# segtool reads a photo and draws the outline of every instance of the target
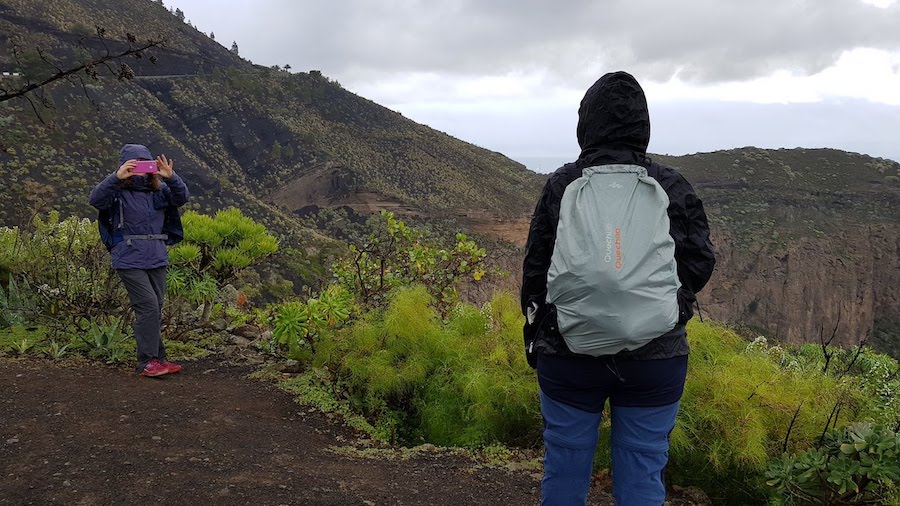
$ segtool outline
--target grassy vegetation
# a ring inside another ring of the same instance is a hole
[[[172,41],[164,50],[156,51],[157,64],[136,67],[137,76],[191,74],[190,78],[136,80],[126,84],[102,80],[89,83],[87,91],[97,107],[91,107],[82,90],[64,82],[48,90],[56,110],[40,111],[59,128],[46,132],[25,100],[0,105],[0,122],[5,126],[4,153],[0,153],[0,174],[13,176],[8,197],[28,194],[24,184],[50,186],[63,199],[60,211],[89,215],[83,199],[92,184],[115,168],[116,150],[124,142],[143,142],[176,158],[203,211],[218,210],[230,202],[249,199],[242,211],[278,230],[275,222],[291,219],[260,202],[284,184],[328,167],[347,172],[348,191],[363,190],[425,210],[465,210],[475,208],[516,215],[526,213],[537,195],[542,178],[501,155],[467,144],[355,95],[317,72],[293,74],[249,65],[157,5],[143,1],[97,2],[88,7],[69,0],[53,0],[38,8],[28,2],[12,2],[10,8],[21,17],[16,21],[0,20],[0,26],[13,36],[0,43],[0,66],[11,54],[10,43],[31,49],[39,47],[63,64],[82,48],[67,34],[77,25],[103,24],[111,41],[123,40],[128,19],[141,17],[141,25]],[[8,205],[0,223],[10,223],[32,209]]]
[[[29,227],[0,228],[0,355],[36,355],[56,359],[78,355],[112,364],[134,362],[135,344],[131,329],[132,315],[126,292],[110,264],[95,222],[73,217],[62,220],[52,211],[47,218],[36,217]],[[185,215],[185,242],[174,247],[167,282],[167,304],[164,311],[165,337],[169,345],[169,357],[173,359],[196,359],[221,345],[221,338],[209,334],[208,322],[211,312],[221,322],[250,320],[249,300],[243,309],[230,309],[215,303],[225,282],[235,280],[247,266],[272,252],[278,244],[262,227],[233,209],[220,212],[214,217],[193,213]],[[226,301],[234,306],[236,301]]]
[[[758,494],[763,487],[763,474],[773,459],[785,452],[792,453],[817,446],[827,427],[843,427],[854,421],[869,421],[894,429],[900,421],[900,402],[895,395],[900,389],[900,379],[896,378],[897,361],[867,349],[854,359],[856,350],[829,350],[836,354],[826,371],[821,348],[812,344],[796,347],[770,346],[763,337],[749,343],[724,327],[693,322],[688,329],[691,348],[688,379],[677,426],[672,434],[671,469],[674,478],[681,482],[697,484],[709,492],[730,498]]]
[[[363,318],[330,340],[321,343],[312,364],[334,371],[332,378],[356,410],[391,427],[391,441],[407,444],[430,443],[458,446],[475,446],[494,442],[519,443],[533,442],[539,429],[535,382],[532,373],[519,349],[521,340],[517,302],[510,296],[499,295],[481,309],[461,304],[445,323],[432,306],[432,299],[423,287],[399,291],[386,311]]]
[[[445,318],[441,318],[425,288],[395,289],[385,310],[362,311],[351,324],[319,338],[316,351],[308,357],[309,370],[289,382],[301,402],[351,417],[354,425],[380,440],[410,446],[428,443],[476,448],[496,444],[531,447],[540,445],[540,423],[536,381],[521,349],[521,318],[515,298],[501,293],[483,307],[461,304]],[[758,503],[775,492],[766,485],[766,475],[783,455],[798,454],[818,447],[826,429],[847,427],[853,422],[867,422],[893,432],[900,421],[898,362],[871,350],[829,349],[833,357],[826,363],[818,346],[784,347],[770,344],[761,338],[749,343],[724,326],[693,321],[689,324],[690,371],[676,429],[673,433],[669,472],[672,483],[698,485],[719,501]],[[609,416],[606,412],[596,462],[598,468],[609,467]]]
[[[390,265],[399,281],[378,292],[377,305],[320,290],[332,276],[325,268],[344,246],[309,229],[310,223],[271,203],[272,190],[312,174],[334,175],[340,196],[366,191],[432,216],[476,209],[507,216],[529,213],[544,179],[500,155],[453,139],[355,95],[316,72],[293,74],[250,66],[154,4],[140,0],[83,2],[10,0],[3,3],[21,19],[0,18],[0,64],[10,65],[9,41],[47,48],[61,64],[78,58],[77,42],[95,22],[107,26],[110,38],[120,40],[136,18],[171,40],[157,67],[140,63],[138,74],[198,74],[185,78],[91,83],[86,87],[97,109],[77,90],[62,84],[46,90],[56,109],[41,112],[56,128],[44,128],[25,102],[1,103],[0,224],[24,226],[0,231],[0,355],[82,356],[114,364],[129,360],[134,350],[124,313],[108,311],[110,297],[124,298],[110,275],[92,223],[75,219],[32,221],[52,209],[76,218],[96,215],[86,202],[91,186],[115,169],[120,144],[140,141],[171,156],[193,192],[190,211],[214,212],[239,203],[244,215],[275,233],[284,248],[266,264],[237,276],[249,295],[280,301],[302,291],[310,298],[272,307],[273,323],[285,329],[267,349],[303,360],[306,372],[282,384],[307,404],[348,418],[353,426],[386,441],[412,446],[426,442],[471,447],[540,444],[540,423],[535,376],[523,359],[519,305],[511,295],[497,294],[485,305],[460,304],[457,288],[435,290],[409,255]],[[781,348],[760,340],[748,343],[723,326],[691,322],[690,373],[677,428],[672,435],[672,481],[700,485],[718,499],[760,502],[768,492],[764,476],[785,452],[797,454],[819,447],[825,430],[863,421],[895,429],[899,416],[897,362],[872,351],[836,350],[827,365],[818,347]],[[831,237],[845,226],[895,223],[900,199],[900,163],[831,150],[767,150],[743,149],[660,159],[681,168],[700,191],[712,221],[741,246],[761,242],[770,253],[801,237]],[[197,357],[219,344],[208,338],[170,343],[171,358]],[[365,228],[340,215],[324,224],[340,239],[367,238]],[[895,323],[881,321],[874,331],[873,341],[886,352],[895,352]],[[429,263],[461,258],[456,252],[410,241]],[[452,275],[467,274],[485,254],[464,237],[457,241],[470,257]],[[30,252],[21,255],[22,230],[31,226],[40,233]],[[187,245],[175,251],[174,262],[187,265],[200,259]],[[597,466],[608,466],[608,447],[600,445]],[[384,269],[374,260],[364,265],[366,277]],[[185,308],[203,301],[215,313],[207,296],[188,298]],[[344,282],[359,273],[343,262]],[[355,290],[357,298],[373,286],[365,281]]]
[[[272,323],[272,339],[258,345],[278,357],[286,355],[299,360],[305,372],[283,383],[301,402],[348,419],[352,426],[383,441],[409,446],[426,443],[473,448],[501,445],[535,448],[540,445],[540,420],[536,381],[521,348],[522,315],[515,297],[500,292],[482,306],[458,302],[458,286],[473,281],[471,270],[458,271],[460,257],[472,263],[483,256],[480,248],[466,238],[457,236],[457,253],[434,247],[401,222],[385,214],[383,236],[376,231],[364,239],[373,266],[347,277],[346,285],[334,285],[302,302],[290,300],[237,319]],[[776,469],[783,453],[807,460],[829,428],[842,430],[854,422],[870,422],[887,438],[900,422],[900,381],[897,361],[868,349],[827,349],[828,359],[819,346],[781,347],[760,338],[750,343],[723,326],[692,322],[688,327],[691,347],[690,370],[677,428],[672,434],[670,474],[673,482],[698,485],[721,500],[759,501],[767,495],[766,472],[779,477],[780,483],[793,483],[784,466]],[[79,356],[112,364],[129,362],[135,350],[124,313],[109,312],[109,307],[127,307],[108,300],[125,297],[115,289],[101,288],[112,282],[93,222],[52,216],[34,222],[32,230],[0,229],[0,269],[7,278],[0,296],[4,319],[0,324],[0,354],[11,356],[39,355],[56,359]],[[272,244],[272,236],[233,210],[216,218],[196,216],[186,221],[187,245],[216,241],[220,235],[233,236],[228,227],[245,229],[264,243]],[[196,337],[169,342],[172,359],[195,358],[220,345],[222,340]],[[407,281],[390,285],[381,297],[361,297],[382,277]],[[174,257],[184,267],[198,260],[200,253],[180,247]],[[597,467],[609,466],[608,445],[598,447]],[[210,309],[215,318],[229,317],[231,309],[217,304]],[[432,279],[451,280],[436,292],[426,284]],[[352,264],[336,262],[334,274],[351,272]],[[195,234],[191,224],[206,223],[203,233]],[[252,248],[246,237],[237,248]],[[601,429],[608,436],[608,415]],[[847,474],[844,483],[856,482]]]

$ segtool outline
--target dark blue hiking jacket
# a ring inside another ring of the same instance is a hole
[[[128,240],[129,236],[163,235],[167,211],[177,213],[177,209],[189,200],[189,191],[182,179],[176,174],[161,184],[158,190],[152,191],[150,177],[139,175],[133,176],[126,181],[120,181],[114,172],[95,187],[91,193],[89,203],[101,212],[101,217],[107,216],[112,223],[113,237],[110,252],[113,269],[152,269],[168,265],[167,241],[162,239],[136,239]],[[120,153],[120,165],[131,159],[153,159],[149,151],[145,146],[129,144],[123,147]]]

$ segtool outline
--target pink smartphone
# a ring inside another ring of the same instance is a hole
[[[158,169],[156,161],[136,161],[135,166],[132,172],[136,174],[140,174],[157,173]]]

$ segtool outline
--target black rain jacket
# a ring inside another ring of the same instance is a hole
[[[670,234],[674,241],[677,271],[682,287],[678,292],[679,322],[674,329],[636,350],[624,351],[616,355],[641,360],[670,358],[689,354],[684,324],[692,317],[696,294],[708,283],[715,265],[715,253],[709,237],[709,226],[701,201],[688,181],[673,168],[651,161],[646,152],[650,137],[649,113],[643,90],[632,76],[623,71],[603,75],[587,92],[580,105],[577,138],[582,151],[577,161],[565,165],[550,176],[535,209],[530,228],[524,261],[521,300],[523,315],[535,302],[539,308],[533,324],[525,323],[524,336],[529,361],[534,367],[537,353],[579,356],[569,350],[558,330],[554,308],[546,303],[548,273],[555,243],[561,200],[568,184],[581,177],[584,168],[607,164],[632,164],[644,166],[669,196]]]

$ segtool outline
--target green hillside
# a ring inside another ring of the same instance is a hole
[[[259,214],[280,215],[265,203],[275,200],[290,212],[308,205],[385,202],[419,213],[462,211],[474,208],[499,216],[527,213],[539,188],[541,177],[502,155],[454,139],[353,94],[317,72],[295,74],[249,65],[154,2],[133,0],[124,2],[55,0],[42,3],[0,1],[0,66],[14,66],[12,44],[29,52],[34,74],[50,71],[32,54],[39,48],[52,55],[62,67],[98,44],[83,28],[96,23],[107,28],[106,37],[121,39],[138,18],[143,30],[166,38],[166,49],[152,50],[156,65],[147,58],[130,62],[138,77],[123,84],[107,77],[88,84],[85,90],[64,82],[48,88],[56,108],[38,111],[58,128],[44,129],[26,101],[6,101],[0,108],[5,153],[0,154],[0,171],[12,182],[0,190],[0,223],[15,223],[27,217],[42,194],[51,193],[54,205],[69,213],[91,215],[84,201],[91,185],[115,168],[117,148],[124,142],[141,142],[178,160],[176,169],[187,177],[200,207],[213,209],[245,201]],[[273,190],[288,187],[317,191],[294,191],[280,200],[274,199]],[[78,47],[81,40],[89,49]]]
[[[832,149],[763,149],[747,147],[743,148],[673,157],[669,156],[654,156],[658,160],[680,168],[695,186],[709,208],[712,221],[730,231],[744,233],[753,229],[779,228],[780,232],[795,235],[823,235],[834,232],[847,223],[881,224],[900,223],[900,162]]]
[[[56,209],[66,215],[95,216],[85,200],[94,184],[116,168],[118,147],[125,142],[141,143],[176,160],[176,170],[186,178],[194,196],[191,206],[203,213],[235,205],[302,251],[273,270],[303,271],[302,279],[323,275],[321,252],[337,245],[303,224],[330,228],[323,220],[300,220],[320,208],[350,206],[359,216],[386,209],[440,227],[471,230],[485,237],[523,245],[530,214],[545,178],[502,155],[453,138],[345,90],[338,83],[316,71],[293,73],[255,66],[187,24],[157,2],[146,0],[50,0],[43,2],[0,0],[0,69],[43,77],[89,56],[127,49],[126,34],[135,26],[166,40],[166,46],[126,62],[135,70],[135,79],[121,83],[113,77],[50,85],[45,94],[55,105],[49,110],[20,99],[0,103],[0,226],[26,224],[34,214]],[[654,157],[680,168],[695,185],[708,210],[721,262],[712,283],[701,299],[714,317],[769,331],[777,337],[798,341],[815,340],[821,326],[840,325],[841,343],[854,343],[868,333],[893,336],[900,323],[900,163],[832,149],[739,149],[675,157]],[[503,283],[515,290],[522,251],[493,245],[496,263],[513,274]],[[22,85],[22,78],[0,77],[4,89]],[[106,29],[104,42],[91,31],[96,24]]]

